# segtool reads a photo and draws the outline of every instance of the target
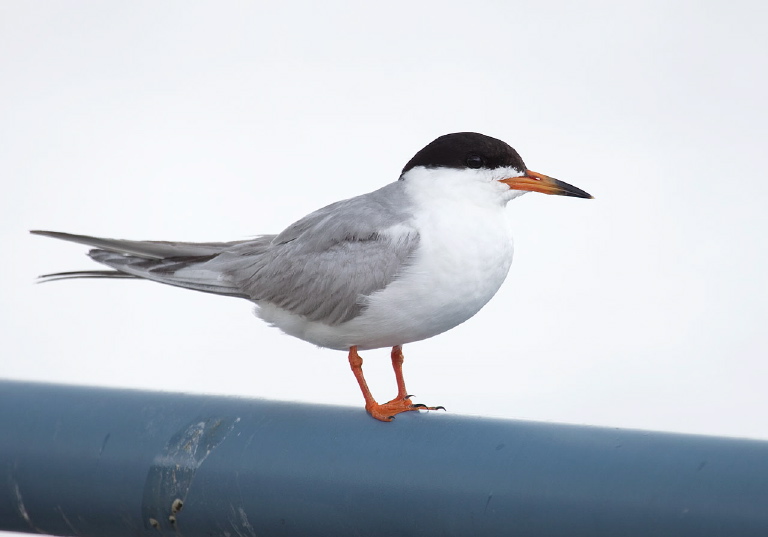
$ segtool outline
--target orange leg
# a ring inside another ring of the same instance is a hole
[[[392,421],[397,413],[422,409],[431,410],[444,409],[444,407],[428,407],[422,404],[413,404],[406,391],[402,370],[402,364],[404,359],[401,346],[393,346],[391,357],[399,394],[394,399],[384,404],[378,404],[372,395],[362,372],[363,361],[357,352],[357,346],[352,346],[349,351],[349,362],[352,370],[357,380],[364,397],[366,411],[373,417],[381,421]]]
[[[403,376],[402,366],[404,360],[404,356],[402,352],[402,347],[398,345],[393,347],[391,353],[391,360],[397,384],[398,392],[396,398],[401,400],[409,398],[408,397]]]
[[[362,368],[363,361],[357,352],[357,346],[351,346],[349,352],[348,358],[353,373],[359,385],[366,403],[366,410],[374,406],[378,406],[378,404],[373,397],[363,375]]]

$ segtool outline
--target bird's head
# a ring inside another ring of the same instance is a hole
[[[528,191],[583,198],[593,198],[590,194],[576,187],[564,182],[528,169],[517,151],[503,141],[477,133],[469,132],[461,132],[441,136],[419,151],[404,167],[400,179],[407,180],[416,175],[421,177],[428,176],[433,180],[442,180],[437,177],[437,172],[447,181],[448,177],[460,182],[468,181],[483,184],[485,189],[489,184],[504,202],[508,201]]]

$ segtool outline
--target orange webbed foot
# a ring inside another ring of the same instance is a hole
[[[383,404],[379,404],[374,402],[366,405],[367,412],[374,418],[381,421],[388,422],[394,420],[397,414],[410,411],[425,410],[446,410],[441,406],[432,407],[422,404],[414,404],[409,396],[401,399],[395,399]]]

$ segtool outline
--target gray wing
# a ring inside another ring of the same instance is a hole
[[[365,306],[365,297],[387,286],[408,265],[419,242],[418,232],[410,226],[411,215],[402,188],[404,183],[396,182],[369,194],[335,203],[308,215],[290,226],[274,238],[267,249],[251,254],[247,242],[211,260],[210,266],[222,266],[224,278],[256,302],[265,301],[311,320],[333,325],[340,324],[357,316]]]
[[[75,278],[139,278],[204,292],[268,302],[313,321],[336,325],[352,319],[364,309],[366,297],[390,284],[408,264],[419,242],[418,232],[410,226],[411,212],[400,181],[371,193],[335,203],[312,213],[293,224],[278,235],[264,235],[251,240],[222,243],[190,243],[109,239],[47,231],[35,231],[31,233],[93,246],[88,255],[94,260],[110,267],[115,271],[82,271],[51,274],[42,277],[41,281]]]

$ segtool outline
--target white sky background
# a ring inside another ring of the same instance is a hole
[[[239,239],[280,230],[311,210],[391,183],[415,152],[442,133],[470,130],[501,138],[517,148],[531,169],[565,180],[595,195],[595,201],[529,194],[508,205],[516,239],[516,258],[507,282],[488,306],[470,321],[443,335],[405,347],[407,385],[419,402],[444,405],[453,413],[687,432],[768,438],[767,259],[766,177],[768,8],[757,2],[592,2],[440,2],[214,2],[0,2],[0,232],[3,243],[0,378],[226,394],[360,406],[362,399],[343,352],[324,350],[282,334],[252,316],[250,303],[138,281],[72,281],[33,286],[36,274],[99,267],[85,257],[86,247],[28,235],[27,229],[48,229],[120,238],[203,241]],[[380,402],[396,393],[387,349],[363,353],[368,380]]]

